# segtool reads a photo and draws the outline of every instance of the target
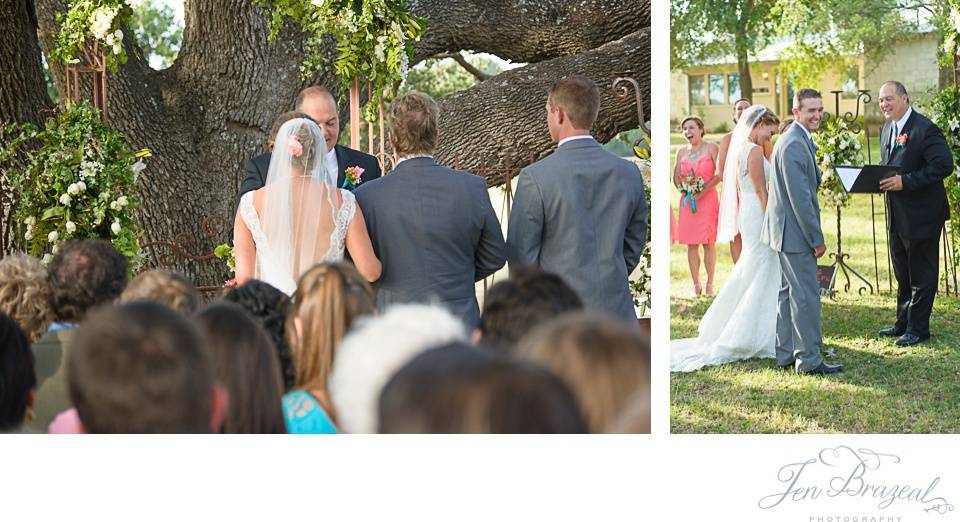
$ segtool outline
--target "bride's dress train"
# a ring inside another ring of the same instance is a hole
[[[671,371],[688,372],[710,365],[718,365],[750,358],[774,358],[777,315],[778,294],[781,283],[781,271],[778,255],[768,246],[759,241],[764,212],[746,169],[746,158],[751,148],[757,146],[751,143],[743,148],[738,175],[740,190],[740,206],[739,227],[743,243],[742,253],[730,276],[701,320],[697,338],[673,340],[670,344],[671,356]],[[765,177],[768,181],[772,165],[764,158]]]

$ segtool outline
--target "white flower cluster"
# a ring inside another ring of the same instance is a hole
[[[374,49],[374,54],[377,60],[382,62],[386,60],[385,50],[386,48],[386,42],[388,37],[386,35],[382,35],[377,38],[377,43]]]
[[[79,175],[81,179],[95,178],[97,174],[101,173],[104,167],[103,164],[97,161],[88,159],[85,159],[81,162]]]
[[[127,196],[119,196],[118,198],[110,203],[110,209],[115,211],[120,210],[125,207],[129,204]]]
[[[90,25],[90,33],[98,40],[104,41],[108,47],[112,48],[113,54],[119,54],[122,49],[123,32],[119,29],[111,31],[114,21],[119,9],[115,7],[100,6],[94,11]],[[132,3],[128,0],[127,4],[133,7]]]

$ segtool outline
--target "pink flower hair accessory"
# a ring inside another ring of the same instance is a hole
[[[303,152],[303,146],[300,142],[299,137],[295,135],[289,137],[288,141],[287,146],[288,151],[292,156],[297,157],[301,156]]]

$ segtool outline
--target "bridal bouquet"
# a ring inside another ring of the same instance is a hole
[[[812,136],[814,142],[817,147],[816,157],[823,174],[819,192],[827,204],[838,207],[846,206],[850,197],[843,187],[834,167],[840,165],[858,166],[863,164],[862,145],[858,136],[850,129],[847,121],[841,118],[836,119],[825,119],[820,130]]]
[[[680,183],[679,188],[682,194],[681,204],[681,208],[689,203],[692,214],[693,213],[697,213],[697,208],[695,196],[704,189],[704,183],[703,178],[698,176],[691,170],[690,174],[683,178]]]

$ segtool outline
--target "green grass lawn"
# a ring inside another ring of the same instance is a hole
[[[890,291],[882,197],[874,196],[878,250],[876,266],[874,261],[870,195],[856,195],[843,213],[843,249],[852,255],[847,262],[873,282],[879,278],[881,293],[858,295],[855,285],[850,293],[843,292],[844,277],[838,274],[836,300],[823,299],[822,317],[826,362],[845,364],[845,373],[823,377],[800,376],[776,370],[773,359],[745,361],[688,373],[671,373],[671,424],[673,433],[794,433],[825,432],[858,433],[960,433],[960,299],[944,295],[942,284],[931,319],[932,340],[913,347],[901,348],[876,335],[877,329],[894,324],[895,298]],[[710,304],[709,298],[694,299],[684,245],[671,245],[671,338],[696,337],[698,321]],[[821,210],[828,252],[836,251],[836,214],[832,208]],[[728,246],[718,244],[717,289],[721,287],[732,267]],[[679,192],[672,190],[672,207],[677,208]],[[701,267],[701,282],[707,280]],[[825,256],[820,264],[831,263]]]

